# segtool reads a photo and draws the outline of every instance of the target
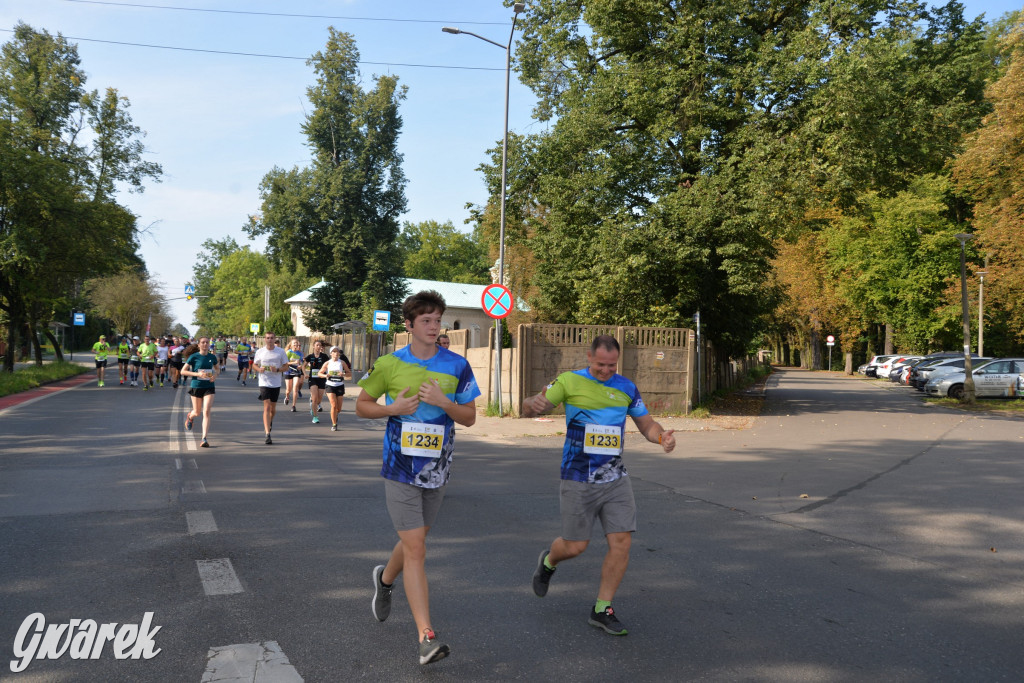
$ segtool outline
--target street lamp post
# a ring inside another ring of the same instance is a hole
[[[961,277],[962,309],[963,339],[965,359],[965,377],[962,401],[966,403],[975,403],[975,386],[973,378],[970,349],[970,325],[967,293],[965,247],[967,241],[974,238],[973,235],[961,233],[956,235],[961,247],[960,262]]]
[[[499,284],[504,285],[504,258],[506,211],[507,159],[511,48],[518,14],[525,10],[525,3],[515,3],[513,7],[514,15],[508,43],[504,45],[469,31],[465,31],[455,27],[442,27],[443,32],[453,34],[467,34],[506,50],[506,58],[504,124],[504,131],[502,149],[502,161],[500,203],[499,256]],[[495,347],[497,356],[495,367],[494,388],[493,397],[499,416],[502,414],[501,403],[502,331],[502,321],[499,317],[496,321]]]
[[[979,357],[984,357],[983,346],[983,329],[984,325],[983,314],[983,300],[984,278],[987,273],[988,261],[987,255],[985,258],[985,269],[975,272],[979,277],[979,290],[978,337],[978,353]]]

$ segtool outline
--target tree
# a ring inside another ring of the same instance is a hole
[[[284,299],[310,286],[316,281],[305,274],[305,270],[299,265],[293,270],[275,267],[265,255],[253,251],[247,245],[224,256],[212,271],[207,288],[209,298],[203,300],[200,332],[206,334],[247,334],[250,323],[264,321],[265,287],[271,287],[270,319],[290,321],[289,306],[284,303]],[[286,333],[279,323],[275,330],[282,334]]]
[[[450,221],[443,224],[431,220],[416,224],[406,223],[398,240],[406,277],[420,279],[473,284],[487,284],[491,282],[487,253],[473,237],[457,231]]]
[[[167,303],[159,293],[162,288],[161,284],[147,277],[134,272],[127,271],[118,274],[90,280],[86,284],[86,295],[91,304],[92,312],[110,321],[118,335],[133,334],[142,335],[145,331],[146,325],[150,324],[151,334],[162,334],[171,330],[173,320],[167,309]]]
[[[760,337],[780,296],[770,267],[779,238],[793,239],[828,224],[814,217],[852,208],[867,191],[890,196],[905,189],[919,175],[939,170],[984,111],[981,93],[986,71],[981,23],[965,22],[958,2],[930,11],[923,2],[897,0],[771,3],[730,0],[715,3],[606,0],[585,3],[542,0],[531,5],[517,53],[525,82],[539,95],[539,117],[554,120],[549,130],[515,146],[528,179],[516,181],[535,210],[523,212],[532,256],[545,266],[532,275],[538,293],[530,301],[545,318],[559,321],[680,325],[698,310],[718,351],[741,354]]]
[[[990,85],[987,93],[994,105],[994,111],[986,117],[982,127],[968,138],[964,151],[954,162],[954,177],[959,187],[975,201],[973,223],[978,237],[977,248],[989,258],[986,282],[986,318],[1002,317],[1006,326],[1014,332],[1015,341],[1019,344],[1024,340],[1024,301],[1021,297],[1024,281],[1021,265],[1024,261],[1024,196],[1020,190],[1024,185],[1024,23],[1018,22],[1003,40],[1002,47],[1008,55],[1005,73]]]
[[[128,101],[111,88],[102,95],[84,90],[85,76],[75,47],[64,39],[19,23],[15,28],[14,38],[0,49],[0,308],[8,314],[8,349],[4,368],[11,372],[20,331],[28,328],[34,340],[36,328],[48,322],[59,310],[63,318],[72,291],[85,279],[113,272],[136,262],[137,230],[134,215],[116,201],[116,189],[123,186],[132,191],[142,191],[145,179],[158,179],[161,167],[142,159],[141,130],[131,122]]]
[[[376,76],[371,90],[361,88],[358,67],[359,54],[352,35],[330,28],[326,48],[306,62],[313,68],[317,82],[306,90],[313,108],[302,128],[313,156],[309,167],[286,170],[274,167],[264,178],[260,187],[262,206],[260,215],[252,217],[245,229],[249,236],[268,235],[268,255],[275,264],[303,265],[311,275],[327,282],[314,293],[316,308],[307,319],[312,327],[325,330],[332,323],[350,319],[370,320],[373,309],[397,310],[404,295],[401,258],[396,242],[399,234],[399,217],[405,209],[404,180],[397,144],[402,123],[397,109],[406,92],[393,76]]]

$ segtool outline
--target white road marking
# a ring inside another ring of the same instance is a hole
[[[197,560],[197,567],[206,595],[223,595],[241,593],[243,590],[229,558],[212,560]]]
[[[193,535],[201,533],[210,533],[217,532],[218,528],[214,519],[212,511],[190,511],[186,513],[186,518],[189,534]]]
[[[179,458],[175,458],[175,466],[177,470],[181,470],[182,468],[182,460]]]
[[[182,384],[175,392],[170,413],[169,436],[169,450],[177,453],[180,449],[180,437],[183,427],[185,417],[191,409],[191,398]],[[184,431],[184,438],[186,449],[190,451],[198,450],[194,432]]]
[[[187,481],[183,483],[181,490],[183,494],[191,493],[206,494],[207,492],[203,483],[200,479],[193,481]]]
[[[303,683],[303,679],[291,664],[275,640],[260,643],[231,645],[222,647],[211,648],[208,653],[208,663],[200,683]]]

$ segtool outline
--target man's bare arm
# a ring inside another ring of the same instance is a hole
[[[674,434],[674,430],[666,430],[649,415],[645,415],[638,418],[634,416],[633,420],[641,434],[643,434],[647,440],[653,443],[659,443],[665,452],[671,452],[674,448],[676,444]]]
[[[550,403],[543,392],[532,397],[528,398],[523,401],[523,417],[535,417],[551,410],[555,408],[555,404]]]

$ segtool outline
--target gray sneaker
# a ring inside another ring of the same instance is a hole
[[[432,630],[427,630],[426,637],[419,643],[419,663],[423,665],[435,662],[442,659],[450,654],[450,649],[448,645],[438,641],[436,635]]]
[[[539,597],[544,597],[548,591],[549,585],[551,578],[556,570],[547,568],[544,562],[549,553],[549,550],[543,550],[539,557],[537,567],[533,576],[533,589],[535,594]]]
[[[374,568],[373,572],[374,594],[371,606],[374,617],[379,621],[383,622],[388,618],[391,608],[393,585],[389,586],[384,585],[381,578],[385,567],[384,565],[379,565]]]

